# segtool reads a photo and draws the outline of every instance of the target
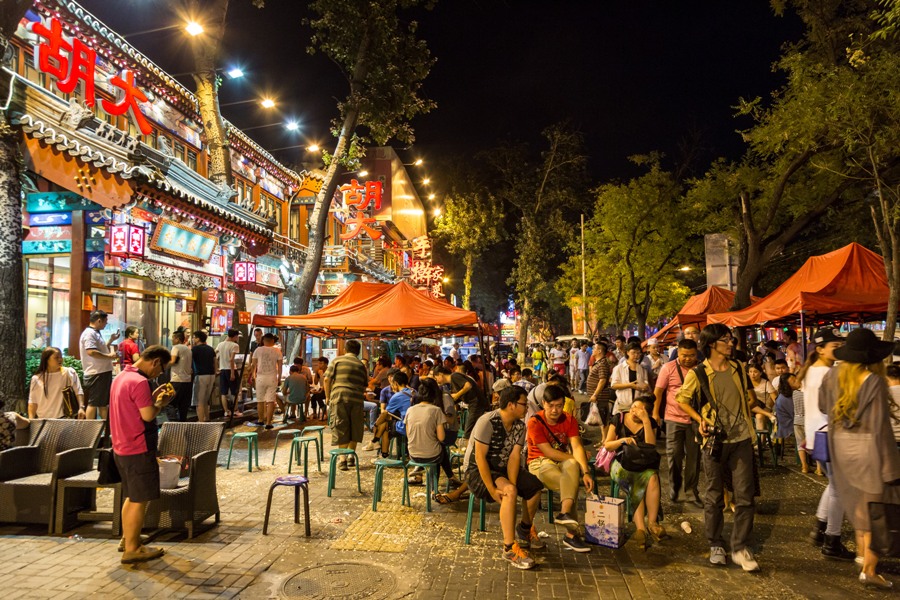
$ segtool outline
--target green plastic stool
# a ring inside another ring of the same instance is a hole
[[[407,466],[400,460],[380,458],[375,461],[376,468],[375,472],[373,496],[372,509],[373,513],[377,511],[377,503],[382,500],[383,482],[383,472],[385,468],[401,468],[404,472],[404,480],[408,475]],[[408,492],[408,488],[404,485],[402,496],[401,503],[405,505],[409,505]]]
[[[296,429],[283,429],[276,432],[276,437],[274,443],[273,455],[272,460],[272,465],[274,465],[277,452],[278,443],[280,437],[285,436],[296,436],[300,435],[300,430]]]
[[[302,429],[301,436],[305,436],[309,433],[318,433],[319,440],[318,444],[319,452],[319,460],[324,460],[324,443],[323,432],[326,426],[309,426]]]
[[[778,466],[777,457],[777,453],[775,446],[772,442],[772,438],[770,432],[767,430],[756,430],[757,445],[760,463],[760,466],[764,466],[765,448],[764,444],[768,444],[772,459],[774,468]]]
[[[358,486],[358,491],[362,494],[359,466],[359,458],[354,450],[349,448],[338,448],[330,450],[330,462],[328,480],[328,485],[327,496],[331,498],[331,492],[335,486],[335,473],[337,469],[338,456],[352,456],[356,459],[355,462]]]
[[[466,423],[468,416],[468,409],[463,409],[459,414],[460,427],[457,433],[457,439],[462,439],[465,435],[465,429]]]
[[[471,531],[474,505],[476,498],[474,494],[470,494],[468,506],[466,527],[465,534],[465,544],[469,546],[471,537]],[[481,498],[479,507],[480,519],[480,531],[486,531],[485,517],[486,507],[486,501]]]
[[[390,435],[388,454],[389,452],[389,456],[393,455],[394,449],[394,442],[397,441],[397,448],[396,459],[403,460],[407,458],[407,436],[400,434]]]
[[[304,477],[308,477],[308,447],[310,443],[316,443],[316,450],[317,470],[321,473],[321,460],[319,460],[319,443],[316,436],[303,436],[297,435],[292,439],[289,460],[288,469],[289,475],[292,471],[292,467],[294,463],[295,451],[296,455],[297,464],[300,464],[301,444],[303,448],[303,455]]]
[[[610,482],[610,496],[614,498],[619,498],[619,487],[615,480],[611,478]],[[626,519],[631,513],[630,496],[626,495],[625,499],[626,511]]]
[[[243,432],[233,434],[231,439],[226,469],[230,469],[230,463],[235,440],[240,439],[246,439],[248,442],[248,471],[252,473],[252,468],[255,456],[256,467],[259,469],[258,454],[258,436],[257,432]]]
[[[455,450],[450,452],[450,458],[451,470],[455,462],[457,471],[458,477],[461,481],[463,479],[462,472],[462,466],[465,453],[464,451]]]
[[[420,467],[425,469],[426,497],[426,512],[431,512],[431,497],[433,492],[437,492],[440,471],[439,470],[440,465],[437,463],[427,463],[410,460],[406,465],[407,469],[410,467]],[[404,498],[410,503],[406,504],[411,507],[411,498],[409,492],[408,476],[404,478],[403,487]]]
[[[544,491],[547,495],[547,519],[550,524],[554,524],[555,520],[553,512],[553,496],[554,492],[548,488],[544,487]]]

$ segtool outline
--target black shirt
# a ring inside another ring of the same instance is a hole
[[[193,364],[193,371],[194,375],[211,375],[215,374],[215,350],[209,345],[204,343],[195,345],[191,348]]]

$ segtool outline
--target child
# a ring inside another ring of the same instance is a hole
[[[301,367],[295,364],[290,367],[289,372],[289,376],[285,380],[283,386],[283,392],[287,401],[287,406],[285,412],[284,423],[290,418],[297,419],[300,424],[305,420],[306,408],[306,404],[309,393],[309,385],[307,377],[301,373]],[[298,411],[298,407],[300,407],[299,416],[297,415]]]

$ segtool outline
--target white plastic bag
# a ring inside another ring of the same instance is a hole
[[[588,417],[585,423],[590,426],[598,426],[602,425],[602,421],[600,413],[596,403],[591,401]]]
[[[160,489],[172,489],[177,488],[181,469],[181,461],[177,459],[167,457],[158,459],[160,474]]]

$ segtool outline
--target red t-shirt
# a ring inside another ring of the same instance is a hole
[[[133,364],[133,358],[134,354],[139,354],[140,350],[138,344],[132,338],[127,338],[120,343],[119,348],[122,357],[121,366],[124,367]]]
[[[151,449],[156,450],[155,438],[157,429],[155,422],[148,423],[143,420],[140,413],[141,408],[153,405],[149,380],[135,367],[129,364],[113,381],[110,394],[109,417],[113,451],[120,456],[142,454]]]
[[[528,452],[527,461],[545,457],[537,444],[546,443],[551,443],[550,431],[559,443],[568,445],[570,438],[579,437],[578,423],[574,418],[563,413],[556,425],[551,425],[547,420],[542,409],[534,415],[528,422],[526,439]],[[538,421],[539,416],[547,426]],[[564,451],[571,452],[571,445]]]

